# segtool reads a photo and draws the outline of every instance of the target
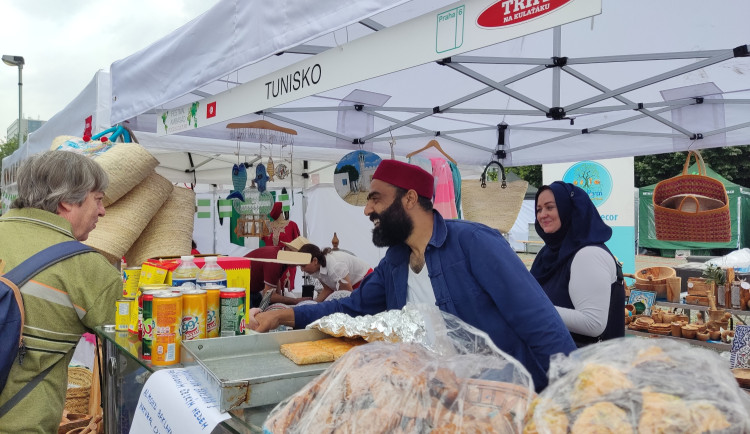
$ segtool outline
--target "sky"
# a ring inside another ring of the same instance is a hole
[[[22,107],[24,118],[48,120],[75,98],[100,69],[108,71],[111,63],[143,49],[201,14],[219,1],[217,0],[0,0],[0,54],[23,56],[25,61],[22,73]],[[0,143],[5,142],[8,128],[18,117],[18,68],[0,62]]]

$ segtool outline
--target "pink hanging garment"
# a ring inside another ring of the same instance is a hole
[[[444,219],[453,219],[457,218],[457,211],[455,201],[455,196],[452,173],[449,164],[442,158],[431,158],[432,168],[432,173],[435,179],[435,190],[433,202],[433,207],[441,214]]]

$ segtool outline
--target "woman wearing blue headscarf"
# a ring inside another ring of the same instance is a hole
[[[599,341],[624,336],[624,288],[615,259],[604,243],[611,238],[612,230],[604,222],[585,190],[571,184],[558,181],[541,187],[536,194],[536,231],[545,243],[535,259],[530,271],[540,284],[558,311],[576,343],[580,347]]]

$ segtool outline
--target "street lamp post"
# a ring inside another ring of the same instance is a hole
[[[17,66],[19,79],[18,83],[19,89],[19,101],[18,105],[19,109],[18,120],[18,140],[17,144],[19,148],[22,144],[22,71],[24,63],[24,59],[22,56],[6,55],[2,55],[2,61],[6,64],[10,66]]]

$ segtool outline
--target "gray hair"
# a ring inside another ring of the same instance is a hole
[[[50,151],[37,154],[25,160],[19,170],[17,180],[18,196],[12,204],[10,208],[35,208],[45,210],[56,214],[58,210],[58,204],[63,202],[77,205],[83,203],[89,192],[102,192],[108,187],[108,176],[99,164],[90,158],[74,152],[66,151]]]

